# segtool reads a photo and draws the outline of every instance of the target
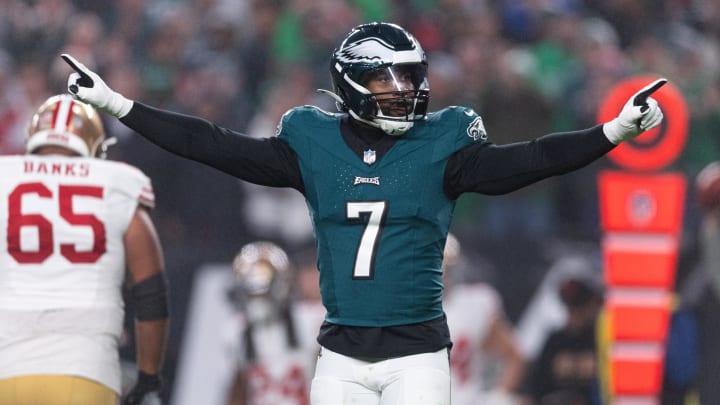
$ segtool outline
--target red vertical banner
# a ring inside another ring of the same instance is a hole
[[[666,341],[672,308],[672,298],[683,219],[684,202],[687,184],[685,176],[680,173],[660,171],[679,156],[685,144],[688,123],[687,110],[683,97],[676,87],[669,83],[652,95],[662,108],[665,118],[662,125],[618,146],[608,156],[620,169],[601,172],[598,178],[600,218],[603,233],[602,252],[607,293],[601,330],[604,336],[600,339],[601,364],[607,365],[601,372],[607,405],[620,405],[628,403],[658,404],[662,383]],[[648,76],[637,76],[624,81],[610,91],[599,112],[598,122],[606,122],[614,118],[627,99],[656,78]]]

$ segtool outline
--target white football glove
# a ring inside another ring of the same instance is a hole
[[[663,121],[663,114],[658,105],[657,101],[649,97],[654,92],[667,83],[667,79],[662,78],[655,81],[642,89],[630,98],[626,103],[617,118],[603,125],[603,130],[606,137],[614,144],[618,144],[623,141],[634,138],[643,132],[658,126]]]
[[[134,102],[109,88],[103,80],[94,72],[68,54],[62,54],[61,57],[76,71],[68,76],[68,91],[77,99],[118,118],[123,118],[129,112]]]

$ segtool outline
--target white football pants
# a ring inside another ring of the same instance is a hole
[[[450,405],[450,381],[448,351],[443,349],[434,353],[426,353],[372,362],[360,360],[333,352],[323,347],[320,353],[311,387],[311,405]]]

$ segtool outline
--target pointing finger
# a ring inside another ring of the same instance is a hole
[[[83,87],[93,87],[94,83],[93,79],[86,73],[86,69],[83,65],[68,54],[62,54],[61,56],[65,62],[69,64],[73,70],[75,70],[78,74],[80,76],[76,83]]]
[[[647,107],[647,100],[650,95],[656,91],[661,87],[667,83],[667,79],[662,78],[655,81],[641,90],[641,91],[636,94],[633,100],[633,105]]]

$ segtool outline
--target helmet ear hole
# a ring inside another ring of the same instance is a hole
[[[366,98],[364,98],[359,101],[359,109],[360,111],[364,111],[367,109],[368,103],[369,100]],[[365,115],[364,113],[363,115]]]

